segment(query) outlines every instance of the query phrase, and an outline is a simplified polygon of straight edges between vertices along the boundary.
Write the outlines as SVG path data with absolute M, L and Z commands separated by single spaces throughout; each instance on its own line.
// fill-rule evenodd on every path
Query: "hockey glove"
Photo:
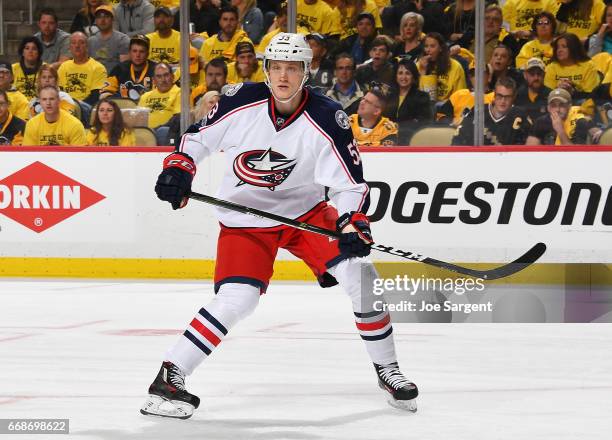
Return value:
M 337 231 L 341 233 L 338 244 L 341 254 L 353 257 L 364 257 L 370 254 L 370 249 L 373 242 L 368 218 L 365 214 L 358 212 L 345 213 L 337 219 L 336 226 Z
M 196 167 L 191 157 L 185 153 L 175 152 L 165 158 L 163 164 L 163 169 L 158 178 L 155 187 L 155 191 L 159 199 L 170 202 L 174 210 L 182 208 L 187 204 L 193 178 L 196 172 Z

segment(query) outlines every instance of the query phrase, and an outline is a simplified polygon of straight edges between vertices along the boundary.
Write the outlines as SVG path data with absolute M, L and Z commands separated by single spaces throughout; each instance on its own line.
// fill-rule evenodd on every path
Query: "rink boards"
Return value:
M 376 242 L 422 253 L 441 259 L 483 267 L 487 264 L 509 262 L 537 242 L 546 242 L 548 250 L 537 267 L 524 275 L 523 282 L 546 282 L 555 279 L 567 264 L 585 264 L 597 271 L 608 272 L 612 258 L 612 177 L 610 171 L 612 147 L 592 147 L 429 148 L 371 148 L 361 154 L 366 178 L 370 184 L 372 202 L 368 213 L 373 221 L 373 231 Z M 212 207 L 191 200 L 187 209 L 175 211 L 155 197 L 153 186 L 167 148 L 48 148 L 0 149 L 0 276 L 159 278 L 209 278 L 213 275 L 218 227 Z M 193 190 L 212 195 L 227 165 L 221 153 L 199 165 Z M 312 279 L 307 268 L 287 253 L 282 252 L 275 268 L 276 279 Z M 372 254 L 376 261 L 399 261 L 386 254 Z

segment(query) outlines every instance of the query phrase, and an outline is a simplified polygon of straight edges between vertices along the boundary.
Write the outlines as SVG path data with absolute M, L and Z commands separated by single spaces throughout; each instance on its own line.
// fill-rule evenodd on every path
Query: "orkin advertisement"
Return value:
M 549 246 L 542 262 L 612 263 L 612 178 L 608 168 L 612 160 L 612 151 L 474 152 L 470 150 L 445 151 L 416 149 L 386 150 L 362 154 L 366 178 L 371 184 L 371 205 L 368 212 L 373 221 L 373 231 L 376 242 L 450 261 L 475 262 L 508 262 L 540 240 Z M 154 149 L 120 151 L 63 149 L 59 152 L 0 152 L 0 257 L 214 259 L 218 227 L 212 207 L 192 200 L 186 209 L 175 211 L 155 197 L 153 186 L 166 152 Z M 199 165 L 194 187 L 197 191 L 212 195 L 226 165 L 221 153 Z M 377 261 L 395 258 L 384 254 L 372 254 Z M 289 254 L 283 253 L 280 258 L 291 260 Z

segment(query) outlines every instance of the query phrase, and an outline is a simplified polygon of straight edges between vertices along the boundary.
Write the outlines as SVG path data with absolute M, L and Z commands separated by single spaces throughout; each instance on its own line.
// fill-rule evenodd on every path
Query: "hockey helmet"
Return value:
M 269 60 L 290 61 L 299 61 L 303 63 L 305 72 L 309 71 L 313 55 L 310 47 L 306 39 L 303 35 L 295 33 L 285 33 L 281 32 L 272 38 L 265 50 L 264 55 L 264 69 L 267 69 L 267 65 Z

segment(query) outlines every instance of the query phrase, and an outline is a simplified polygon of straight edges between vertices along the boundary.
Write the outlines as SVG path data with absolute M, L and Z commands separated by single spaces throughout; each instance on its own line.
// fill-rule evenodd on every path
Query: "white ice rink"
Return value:
M 405 374 L 417 383 L 421 391 L 418 414 L 405 413 L 389 407 L 377 386 L 374 372 L 355 328 L 349 301 L 339 288 L 322 290 L 310 284 L 273 283 L 254 314 L 231 331 L 213 355 L 187 380 L 188 389 L 202 398 L 202 405 L 191 419 L 184 421 L 145 417 L 138 413 L 148 386 L 156 374 L 166 348 L 175 341 L 198 309 L 212 298 L 211 283 L 44 281 L 0 280 L 0 418 L 70 418 L 70 436 L 0 435 L 0 440 L 36 438 L 169 440 L 186 439 L 390 440 L 395 439 L 440 440 L 517 439 L 591 440 L 612 438 L 612 324 L 395 324 L 394 329 L 400 364 Z

